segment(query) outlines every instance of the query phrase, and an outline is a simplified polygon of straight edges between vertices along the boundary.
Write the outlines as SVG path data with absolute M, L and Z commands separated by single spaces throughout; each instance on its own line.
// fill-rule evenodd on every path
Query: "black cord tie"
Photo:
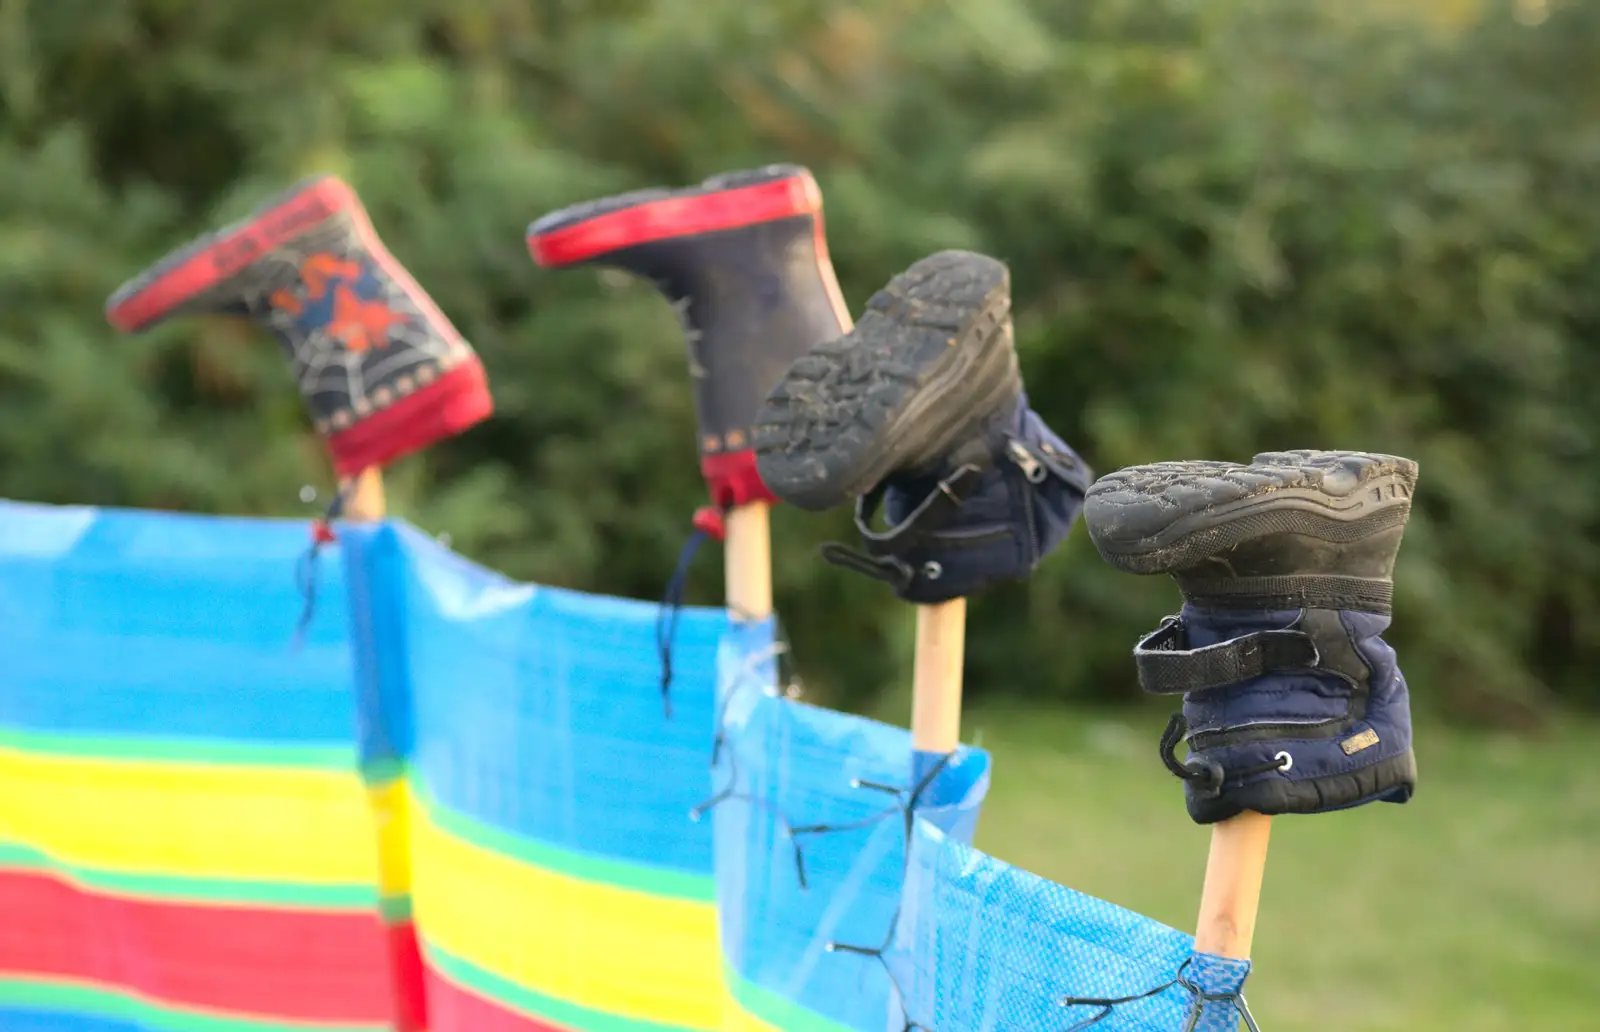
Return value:
M 800 825 L 791 822 L 776 802 L 746 790 L 740 756 L 728 737 L 727 714 L 736 698 L 746 691 L 759 690 L 785 705 L 799 694 L 799 683 L 792 671 L 792 650 L 780 624 L 772 647 L 747 657 L 743 670 L 734 675 L 734 683 L 725 689 L 717 707 L 711 762 L 713 772 L 724 766 L 725 777 L 712 796 L 691 810 L 690 818 L 697 821 L 726 801 L 737 800 L 768 813 L 787 838 L 792 850 L 798 885 L 802 891 L 809 889 L 802 838 L 863 829 L 897 818 L 903 838 L 902 883 L 909 873 L 914 823 L 936 780 L 949 768 L 957 754 L 944 754 L 909 785 L 884 784 L 854 778 L 849 787 L 885 796 L 885 805 L 855 820 L 841 823 Z M 930 1027 L 915 1020 L 909 1013 L 907 999 L 887 957 L 904 911 L 904 898 L 898 901 L 880 944 L 868 945 L 829 941 L 824 948 L 830 953 L 858 956 L 874 960 L 882 967 L 904 1021 L 898 1032 L 934 1032 Z M 779 665 L 778 680 L 775 685 L 753 675 L 776 657 Z
M 1159 752 L 1163 763 L 1171 773 L 1187 782 L 1193 783 L 1199 792 L 1209 798 L 1217 796 L 1228 778 L 1240 779 L 1267 772 L 1283 769 L 1289 761 L 1280 755 L 1269 761 L 1227 771 L 1217 762 L 1208 758 L 1193 755 L 1182 761 L 1176 757 L 1176 747 L 1186 739 L 1188 731 L 1187 721 L 1182 713 L 1174 713 L 1160 739 Z
M 322 515 L 311 522 L 311 544 L 297 561 L 295 574 L 297 589 L 303 600 L 302 610 L 294 631 L 293 646 L 296 650 L 302 647 L 315 613 L 317 598 L 317 561 L 323 547 L 336 541 L 332 523 L 342 516 L 349 498 L 354 494 L 356 481 L 353 479 L 340 487 Z
M 709 539 L 723 540 L 725 535 L 723 510 L 705 506 L 696 511 L 693 518 L 693 529 L 682 548 L 675 568 L 665 587 L 656 625 L 656 637 L 661 669 L 660 687 L 665 717 L 670 719 L 672 715 L 670 689 L 673 676 L 672 651 L 681 610 L 685 604 L 688 576 L 693 561 L 703 544 Z

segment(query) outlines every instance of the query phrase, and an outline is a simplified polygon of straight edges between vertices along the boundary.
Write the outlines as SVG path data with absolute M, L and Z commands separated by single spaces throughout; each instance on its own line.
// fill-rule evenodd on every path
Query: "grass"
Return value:
M 1284 818 L 1275 824 L 1247 995 L 1265 1032 L 1324 1029 L 1352 1032 L 1494 1032 L 1535 1028 L 1556 1032 L 1593 1029 L 1600 1009 L 1600 804 L 1600 726 L 1575 722 L 1539 741 L 1443 730 L 1428 722 L 1418 729 L 1419 789 L 1407 806 L 1373 805 L 1342 813 Z M 1092 713 L 991 704 L 967 712 L 965 737 L 989 749 L 996 759 L 993 788 L 980 823 L 978 846 L 1008 862 L 1184 929 L 1193 927 L 1209 832 L 1187 820 L 1179 783 L 1161 768 L 1155 745 L 1165 715 Z

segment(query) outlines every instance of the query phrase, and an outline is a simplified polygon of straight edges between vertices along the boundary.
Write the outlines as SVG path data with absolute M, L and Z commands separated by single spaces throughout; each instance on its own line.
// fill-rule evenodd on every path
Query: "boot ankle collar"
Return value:
M 1024 433 L 1007 432 L 988 448 L 988 463 L 964 462 L 945 474 L 906 517 L 884 531 L 873 531 L 870 521 L 881 505 L 889 486 L 887 479 L 856 500 L 855 525 L 864 545 L 865 555 L 836 542 L 822 545 L 821 556 L 831 563 L 888 582 L 898 593 L 907 590 L 919 577 L 936 581 L 944 572 L 938 561 L 927 561 L 917 568 L 902 557 L 931 543 L 948 527 L 950 517 L 980 488 L 986 472 L 998 463 L 1010 462 L 1030 484 L 1037 486 L 1053 476 L 1082 491 L 1086 490 L 1089 472 L 1079 458 L 1045 440 L 1033 441 Z
M 905 519 L 884 531 L 873 531 L 870 521 L 882 503 L 888 485 L 886 480 L 857 500 L 854 521 L 865 548 L 865 555 L 838 543 L 829 542 L 822 546 L 822 557 L 831 563 L 886 581 L 899 592 L 908 588 L 919 575 L 936 580 L 942 573 L 935 562 L 926 563 L 920 572 L 900 556 L 914 549 L 932 535 L 971 494 L 981 481 L 983 471 L 978 465 L 964 464 L 941 480 Z

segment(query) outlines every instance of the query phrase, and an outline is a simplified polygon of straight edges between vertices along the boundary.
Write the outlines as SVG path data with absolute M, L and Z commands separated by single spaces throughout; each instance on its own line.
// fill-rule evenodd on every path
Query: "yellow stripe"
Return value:
M 724 986 L 725 992 L 720 1029 L 724 1032 L 783 1032 L 778 1027 L 764 1020 L 742 1006 Z
M 376 827 L 378 878 L 381 895 L 392 898 L 411 894 L 411 859 L 409 853 L 409 843 L 412 808 L 411 795 L 404 779 L 396 778 L 386 784 L 370 789 L 367 798 Z
M 429 819 L 424 806 L 414 805 L 412 847 L 413 899 L 417 924 L 430 942 L 461 960 L 541 994 L 613 1015 L 697 1029 L 716 1029 L 723 1023 L 724 994 L 715 905 L 640 893 L 534 867 L 451 836 Z
M 77 866 L 146 874 L 312 884 L 377 884 L 378 878 L 377 834 L 367 792 L 357 774 L 323 770 L 81 758 L 0 748 L 0 838 L 33 847 Z

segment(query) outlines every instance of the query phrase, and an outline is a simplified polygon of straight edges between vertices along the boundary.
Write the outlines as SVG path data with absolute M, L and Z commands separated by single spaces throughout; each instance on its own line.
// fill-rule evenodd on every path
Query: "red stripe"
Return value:
M 418 938 L 413 922 L 407 921 L 388 926 L 388 948 L 395 986 L 396 1019 L 399 1032 L 412 1032 L 429 1027 L 426 1017 L 427 1007 L 426 976 Z
M 391 1024 L 396 1016 L 395 992 L 390 980 L 385 926 L 377 912 L 323 912 L 159 902 L 93 893 L 44 874 L 0 871 L 0 973 L 67 978 L 123 987 L 167 1003 L 291 1020 Z
M 428 1032 L 568 1032 L 564 1028 L 503 1007 L 451 981 L 432 969 L 427 969 L 427 978 L 429 1013 Z
M 596 216 L 583 222 L 527 237 L 533 260 L 542 267 L 569 265 L 624 248 L 665 239 L 714 232 L 820 212 L 821 193 L 811 174 L 801 174 L 766 183 L 691 196 L 664 198 Z

